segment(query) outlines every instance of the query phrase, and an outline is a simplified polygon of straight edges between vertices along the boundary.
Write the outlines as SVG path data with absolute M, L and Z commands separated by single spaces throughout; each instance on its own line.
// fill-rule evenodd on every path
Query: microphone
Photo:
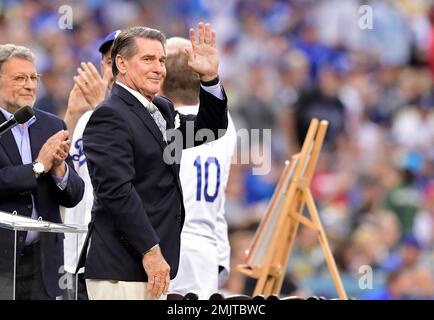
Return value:
M 32 118 L 35 114 L 34 110 L 29 106 L 26 106 L 21 108 L 15 112 L 13 117 L 10 119 L 1 124 L 0 125 L 0 137 L 9 130 L 16 126 L 18 124 L 23 124 Z

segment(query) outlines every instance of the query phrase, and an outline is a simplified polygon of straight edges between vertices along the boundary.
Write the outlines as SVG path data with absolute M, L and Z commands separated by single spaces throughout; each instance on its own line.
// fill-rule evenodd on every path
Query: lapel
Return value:
M 173 117 L 170 113 L 170 107 L 164 107 L 165 104 L 166 106 L 169 102 L 170 101 L 166 99 L 161 96 L 155 96 L 152 102 L 159 110 L 162 115 L 166 121 L 166 130 L 172 129 L 174 128 L 174 124 Z
M 30 145 L 31 145 L 32 160 L 35 160 L 39 153 L 43 145 L 46 141 L 48 138 L 47 133 L 48 131 L 41 114 L 39 113 L 37 109 L 35 109 L 35 112 L 36 120 L 29 128 Z
M 150 114 L 144 106 L 131 94 L 126 90 L 120 86 L 115 83 L 112 88 L 112 94 L 118 95 L 119 97 L 131 107 L 131 111 L 138 117 L 140 118 L 150 132 L 157 141 L 163 150 L 168 144 L 163 140 L 163 136 L 154 120 Z
M 155 96 L 152 102 L 157 106 L 163 116 L 166 120 L 167 124 L 167 130 L 172 129 L 174 129 L 174 125 L 175 121 L 174 122 L 173 116 L 170 115 L 170 100 L 167 99 L 161 96 Z M 181 184 L 179 176 L 179 169 L 180 165 L 175 162 L 174 163 L 170 165 L 175 177 L 179 187 L 181 191 L 182 189 Z M 165 108 L 164 105 L 168 105 Z
M 3 150 L 10 160 L 12 164 L 17 165 L 23 165 L 22 161 L 15 139 L 11 130 L 10 130 L 4 134 L 0 137 L 0 146 Z M 0 122 L 2 123 L 6 120 L 3 114 L 3 113 L 0 112 Z
M 142 104 L 132 95 L 126 90 L 120 86 L 114 83 L 111 93 L 120 97 L 124 102 L 130 106 L 131 110 L 134 114 L 140 118 L 147 128 L 150 131 L 161 147 L 163 151 L 167 146 L 167 142 L 164 141 L 161 133 L 157 125 L 154 120 L 150 114 Z M 166 99 L 156 96 L 152 102 L 157 106 L 166 121 L 167 129 L 174 129 L 174 122 L 168 114 L 170 108 L 164 108 L 163 106 L 166 100 Z M 179 187 L 182 191 L 179 175 L 179 164 L 174 163 L 174 164 L 168 166 L 170 166 L 176 178 Z

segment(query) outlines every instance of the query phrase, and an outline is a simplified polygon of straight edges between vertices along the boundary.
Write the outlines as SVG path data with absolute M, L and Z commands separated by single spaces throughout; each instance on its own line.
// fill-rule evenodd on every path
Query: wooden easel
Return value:
M 279 294 L 283 283 L 286 268 L 300 222 L 316 232 L 340 299 L 348 299 L 334 260 L 309 187 L 328 126 L 328 122 L 324 120 L 320 122 L 316 119 L 312 119 L 300 153 L 293 155 L 290 162 L 286 166 L 264 216 L 258 228 L 247 253 L 246 264 L 238 266 L 238 270 L 250 277 L 258 279 L 253 295 L 262 295 L 266 296 Z M 305 203 L 311 219 L 302 215 Z

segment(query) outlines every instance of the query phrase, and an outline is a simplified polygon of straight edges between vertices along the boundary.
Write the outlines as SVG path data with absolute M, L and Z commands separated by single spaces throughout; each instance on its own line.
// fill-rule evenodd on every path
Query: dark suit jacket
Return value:
M 31 217 L 32 207 L 31 193 L 34 197 L 37 213 L 43 220 L 57 223 L 61 223 L 59 205 L 66 207 L 73 207 L 81 200 L 84 190 L 84 183 L 74 170 L 72 163 L 68 159 L 69 173 L 67 186 L 63 191 L 59 189 L 50 173 L 42 175 L 36 180 L 31 164 L 23 165 L 13 134 L 10 130 L 0 138 L 0 210 L 8 212 L 16 211 L 20 215 Z M 60 233 L 40 233 L 42 272 L 45 286 L 49 295 L 53 297 L 62 294 L 59 285 L 59 279 L 62 274 L 61 266 L 63 266 L 63 241 L 64 235 Z M 66 129 L 65 123 L 54 115 L 35 109 L 36 120 L 29 128 L 32 157 L 35 161 L 42 146 L 48 138 L 60 130 Z M 12 272 L 14 234 L 11 230 L 0 229 L 0 272 L 5 273 Z M 17 253 L 21 252 L 25 242 L 27 232 L 18 232 L 17 243 Z M 0 123 L 6 120 L 0 111 Z
M 158 243 L 166 260 L 171 268 L 170 276 L 174 279 L 178 268 L 180 245 L 180 235 L 184 218 L 184 210 L 181 185 L 179 178 L 179 163 L 171 165 L 165 163 L 163 159 L 163 150 L 167 145 L 153 118 L 142 104 L 130 93 L 120 86 L 115 84 L 110 95 L 91 116 L 83 135 L 84 147 L 90 175 L 95 193 L 95 198 L 92 213 L 94 222 L 92 227 L 90 245 L 85 266 L 85 278 L 130 281 L 147 281 L 147 276 L 142 265 L 142 254 Z M 187 119 L 194 121 L 194 129 L 209 128 L 216 134 L 219 129 L 226 129 L 227 125 L 226 96 L 221 100 L 201 89 L 200 94 L 200 110 L 197 116 L 178 114 L 170 100 L 163 97 L 156 97 L 153 102 L 157 106 L 167 122 L 167 129 L 174 128 L 175 117 L 180 119 L 179 132 L 185 131 Z

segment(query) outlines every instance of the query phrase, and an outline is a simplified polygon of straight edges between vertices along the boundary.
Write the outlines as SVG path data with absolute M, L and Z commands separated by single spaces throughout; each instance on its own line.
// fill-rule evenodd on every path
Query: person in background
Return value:
M 207 299 L 221 287 L 228 278 L 230 269 L 230 249 L 228 237 L 227 223 L 225 217 L 225 194 L 232 158 L 235 151 L 237 140 L 236 130 L 228 113 L 228 127 L 224 136 L 218 140 L 185 150 L 182 155 L 180 169 L 180 178 L 183 191 L 186 215 L 181 237 L 181 248 L 179 268 L 177 276 L 171 282 L 169 291 L 183 295 L 192 292 L 197 294 L 200 299 Z M 187 39 L 176 37 L 167 40 L 167 53 L 166 66 L 167 74 L 162 87 L 162 94 L 172 100 L 176 110 L 182 114 L 197 114 L 199 109 L 199 76 L 188 64 L 188 59 L 184 49 L 191 48 L 191 44 Z

